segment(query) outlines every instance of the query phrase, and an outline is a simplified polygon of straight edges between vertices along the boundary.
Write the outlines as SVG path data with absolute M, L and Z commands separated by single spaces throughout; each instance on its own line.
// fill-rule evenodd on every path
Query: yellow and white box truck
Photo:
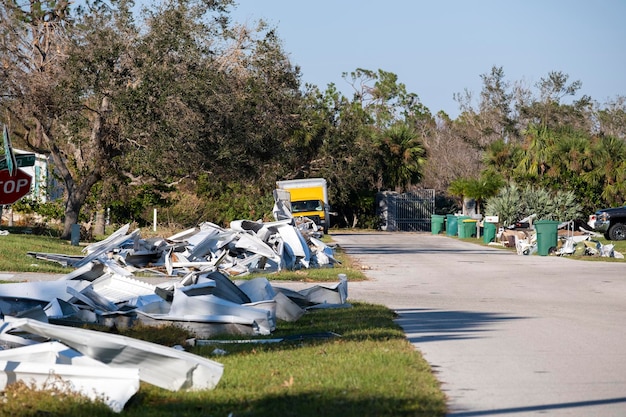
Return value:
M 284 180 L 276 182 L 277 189 L 288 191 L 290 195 L 290 201 L 291 211 L 294 217 L 306 217 L 314 221 L 316 225 L 322 229 L 325 234 L 327 233 L 330 225 L 330 207 L 328 198 L 327 181 L 323 178 L 310 178 L 306 179 Z

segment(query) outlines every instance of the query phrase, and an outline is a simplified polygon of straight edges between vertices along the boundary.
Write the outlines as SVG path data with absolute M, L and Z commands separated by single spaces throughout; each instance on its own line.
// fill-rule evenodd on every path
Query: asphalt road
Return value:
M 405 330 L 407 337 L 431 365 L 449 399 L 449 416 L 581 416 L 626 417 L 626 263 L 578 261 L 554 256 L 521 256 L 506 250 L 478 245 L 442 235 L 379 232 L 375 233 L 332 233 L 333 239 L 350 255 L 369 270 L 364 271 L 370 281 L 349 283 L 349 300 L 384 304 L 399 313 L 398 322 Z

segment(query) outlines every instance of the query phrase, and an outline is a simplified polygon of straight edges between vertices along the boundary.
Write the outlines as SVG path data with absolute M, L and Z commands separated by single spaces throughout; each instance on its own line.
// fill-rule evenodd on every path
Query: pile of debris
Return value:
M 271 222 L 258 222 L 246 220 L 233 221 L 228 229 L 208 222 L 166 238 L 141 239 L 138 229 L 128 234 L 130 225 L 125 225 L 106 239 L 85 248 L 87 256 L 75 257 L 55 254 L 28 252 L 34 258 L 57 262 L 63 265 L 79 268 L 97 259 L 102 263 L 107 261 L 102 255 L 107 255 L 110 261 L 109 266 L 114 263 L 132 273 L 143 272 L 171 276 L 185 274 L 193 270 L 219 270 L 232 276 L 262 271 L 268 272 L 319 267 L 331 267 L 338 262 L 333 255 L 333 250 L 319 239 L 317 230 L 310 228 L 310 222 L 306 221 L 297 222 L 293 218 Z
M 8 383 L 23 380 L 35 381 L 39 387 L 49 387 L 54 375 L 61 385 L 91 397 L 104 399 L 112 410 L 119 412 L 139 387 L 140 380 L 171 390 L 188 389 L 210 389 L 216 386 L 223 372 L 222 364 L 180 350 L 117 335 L 80 328 L 83 324 L 90 323 L 123 329 L 137 324 L 178 326 L 193 332 L 198 342 L 213 335 L 268 335 L 275 330 L 278 320 L 296 321 L 310 309 L 347 307 L 347 277 L 340 273 L 338 283 L 328 286 L 314 285 L 299 292 L 273 285 L 264 277 L 236 281 L 232 279 L 254 272 L 332 266 L 336 263 L 332 249 L 313 236 L 302 231 L 292 218 L 269 223 L 236 221 L 227 230 L 209 222 L 167 238 L 141 239 L 138 229 L 130 233 L 127 224 L 102 241 L 85 247 L 82 256 L 30 252 L 30 256 L 57 262 L 72 268 L 72 272 L 52 281 L 10 283 L 0 285 L 0 376 L 0 390 Z
M 550 254 L 560 256 L 571 256 L 569 255 L 608 257 L 623 259 L 624 255 L 619 252 L 614 250 L 614 244 L 602 244 L 599 240 L 595 239 L 601 235 L 589 230 L 579 227 L 578 230 L 574 230 L 575 226 L 573 221 L 561 222 L 557 227 L 557 245 L 551 249 Z M 509 228 L 501 228 L 496 235 L 496 241 L 490 244 L 516 248 L 517 255 L 531 255 L 536 253 L 538 248 L 537 234 L 528 217 Z
M 574 255 L 583 256 L 602 257 L 622 259 L 625 258 L 623 254 L 615 250 L 613 244 L 602 244 L 599 240 L 594 240 L 592 235 L 571 235 L 569 236 L 560 236 L 559 238 L 557 247 L 555 251 L 555 255 L 563 256 Z

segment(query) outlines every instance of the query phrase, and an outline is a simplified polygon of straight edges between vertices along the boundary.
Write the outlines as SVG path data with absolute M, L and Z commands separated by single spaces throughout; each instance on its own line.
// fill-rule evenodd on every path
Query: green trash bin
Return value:
M 461 238 L 465 238 L 465 231 L 463 228 L 463 221 L 471 218 L 468 216 L 459 215 L 455 217 L 457 218 L 457 235 Z
M 458 216 L 450 214 L 449 213 L 446 217 L 446 234 L 449 236 L 456 236 L 458 233 Z
M 467 218 L 460 218 L 459 234 L 459 238 L 470 238 L 476 236 L 477 228 L 477 220 L 465 217 Z
M 545 256 L 549 254 L 551 248 L 556 248 L 558 241 L 558 226 L 561 222 L 548 220 L 540 220 L 533 223 L 537 234 L 537 253 L 542 256 Z
M 438 234 L 442 232 L 444 228 L 444 223 L 445 217 L 446 216 L 433 214 L 432 216 L 431 214 L 431 231 L 434 235 Z
M 494 223 L 488 222 L 484 222 L 483 233 L 483 240 L 485 244 L 489 244 L 490 242 L 495 241 L 496 233 L 496 224 Z

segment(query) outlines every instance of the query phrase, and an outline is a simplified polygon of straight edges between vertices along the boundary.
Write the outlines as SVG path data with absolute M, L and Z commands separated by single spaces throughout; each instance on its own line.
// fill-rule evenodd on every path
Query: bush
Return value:
M 24 214 L 37 214 L 43 218 L 44 222 L 47 222 L 53 220 L 59 220 L 63 218 L 64 214 L 64 205 L 61 199 L 43 203 L 33 199 L 21 199 L 12 205 L 12 209 L 16 212 Z
M 132 193 L 126 190 L 128 194 L 117 200 L 111 202 L 108 206 L 110 208 L 111 222 L 120 224 L 136 222 L 142 227 L 150 224 L 153 219 L 153 212 L 154 208 L 168 207 L 171 202 L 167 197 L 169 192 L 171 192 L 171 187 L 160 185 L 162 186 L 146 185 L 135 187 Z M 84 206 L 82 212 L 89 213 L 89 206 Z
M 570 191 L 559 191 L 551 193 L 547 189 L 528 186 L 521 190 L 516 184 L 512 183 L 505 187 L 495 196 L 487 199 L 485 211 L 486 215 L 497 215 L 505 226 L 510 225 L 523 218 L 535 214 L 538 219 L 562 221 L 575 220 L 581 218 L 582 207 L 578 202 L 574 193 Z
M 191 227 L 203 222 L 208 221 L 227 228 L 231 221 L 241 219 L 270 221 L 274 220 L 272 214 L 274 202 L 272 194 L 265 194 L 254 185 L 244 185 L 236 183 L 222 184 L 210 184 L 199 181 L 196 189 L 179 190 L 171 195 L 172 204 L 168 207 L 161 209 L 160 219 L 165 219 L 170 224 L 177 224 L 184 227 Z
M 505 226 L 511 225 L 517 220 L 524 217 L 520 217 L 520 210 L 521 212 L 520 201 L 521 193 L 518 186 L 514 184 L 510 184 L 499 191 L 497 195 L 486 200 L 485 207 L 485 215 L 498 216 L 501 223 Z

